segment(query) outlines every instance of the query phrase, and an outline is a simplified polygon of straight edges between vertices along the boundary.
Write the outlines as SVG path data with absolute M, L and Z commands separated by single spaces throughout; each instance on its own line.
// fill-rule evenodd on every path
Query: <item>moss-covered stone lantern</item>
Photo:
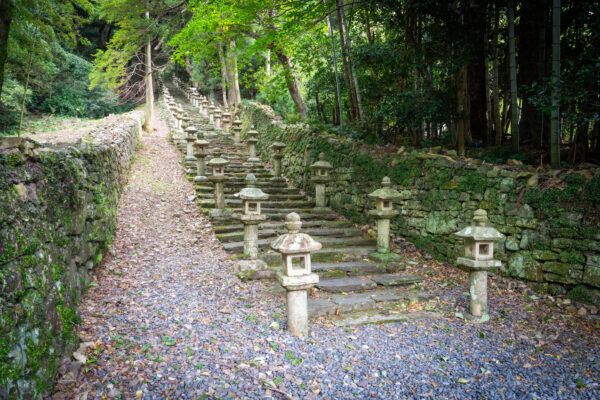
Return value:
M 212 124 L 214 124 L 214 120 L 215 106 L 211 103 L 209 107 L 208 108 L 208 112 L 209 122 Z
M 194 152 L 193 145 L 197 138 L 198 129 L 193 126 L 189 126 L 185 129 L 186 137 L 185 135 L 186 145 L 186 155 L 185 160 L 186 164 L 195 163 L 196 159 L 194 156 Z
M 206 164 L 211 170 L 211 175 L 208 179 L 214 183 L 215 211 L 212 215 L 218 215 L 223 213 L 225 209 L 224 182 L 228 180 L 228 178 L 225 174 L 225 167 L 230 162 L 220 157 L 220 152 L 215 152 L 214 157 Z
M 327 203 L 325 194 L 326 190 L 326 185 L 330 180 L 329 171 L 333 168 L 331 164 L 325 160 L 325 154 L 320 152 L 318 160 L 309 167 L 314 171 L 314 175 L 311 179 L 315 184 L 315 197 L 316 209 L 327 209 Z
M 256 177 L 250 173 L 245 178 L 246 187 L 234 195 L 242 200 L 242 213 L 239 217 L 244 226 L 244 259 L 239 262 L 237 268 L 238 275 L 242 278 L 250 278 L 255 277 L 258 272 L 267 270 L 267 264 L 258 258 L 258 225 L 267 218 L 261 214 L 261 202 L 268 199 L 269 196 L 260 189 L 256 187 Z
M 464 239 L 465 247 L 465 256 L 457 258 L 457 263 L 470 273 L 470 319 L 482 322 L 489 320 L 487 297 L 487 277 L 488 271 L 499 267 L 501 264 L 499 260 L 494 260 L 494 243 L 504 238 L 504 236 L 494 228 L 486 226 L 488 219 L 486 210 L 479 209 L 475 211 L 473 219 L 476 225 L 466 227 L 453 235 Z
M 277 279 L 287 292 L 287 326 L 292 335 L 299 336 L 306 335 L 308 330 L 307 291 L 319 282 L 319 276 L 311 271 L 311 252 L 321 249 L 322 245 L 306 234 L 299 232 L 302 224 L 300 217 L 297 213 L 291 213 L 286 216 L 286 226 L 289 233 L 279 236 L 270 246 L 282 255 L 284 268 L 282 272 L 277 273 Z
M 256 155 L 256 144 L 259 140 L 255 137 L 259 134 L 258 133 L 254 128 L 254 126 L 251 126 L 251 128 L 247 133 L 248 138 L 247 139 L 248 144 L 249 148 L 249 156 L 247 162 L 251 164 L 259 163 L 260 161 L 258 157 Z
M 270 179 L 273 181 L 283 181 L 282 173 L 281 162 L 283 155 L 283 150 L 286 146 L 285 143 L 279 142 L 274 142 L 271 146 L 272 154 L 272 158 L 273 170 L 274 176 Z
M 234 137 L 233 137 L 235 146 L 236 145 L 240 145 L 241 143 L 241 129 L 242 121 L 236 118 L 233 122 L 233 126 L 232 130 L 233 130 Z
M 217 107 L 214 111 L 214 124 L 216 129 L 219 130 L 221 129 L 221 119 L 222 111 L 218 108 Z
M 205 170 L 205 158 L 207 154 L 206 149 L 210 142 L 204 139 L 199 139 L 194 142 L 194 148 L 195 152 L 194 155 L 196 158 L 197 175 L 194 179 L 195 182 L 204 182 L 208 180 Z
M 231 120 L 232 114 L 228 111 L 226 110 L 222 115 L 222 130 L 227 133 L 230 133 L 231 125 L 232 121 Z

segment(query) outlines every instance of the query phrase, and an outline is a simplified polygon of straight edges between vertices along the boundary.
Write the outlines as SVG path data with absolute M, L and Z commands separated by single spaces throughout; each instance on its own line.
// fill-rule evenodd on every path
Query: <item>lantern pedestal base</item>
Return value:
M 268 179 L 272 182 L 285 182 L 285 178 L 284 178 L 280 176 L 274 176 Z
M 324 213 L 332 212 L 332 209 L 328 207 L 324 206 L 315 206 L 313 209 L 315 212 Z
M 291 277 L 278 272 L 277 279 L 280 284 L 286 288 L 287 292 L 286 298 L 287 318 L 287 327 L 291 334 L 295 336 L 305 336 L 308 331 L 308 313 L 307 306 L 308 290 L 320 281 L 318 275 L 313 273 L 307 275 Z
M 232 211 L 227 209 L 213 209 L 209 212 L 211 218 L 212 217 L 223 217 L 232 216 Z
M 395 253 L 390 251 L 385 252 L 377 251 L 379 252 L 371 253 L 369 256 L 370 259 L 383 266 L 388 270 L 392 270 L 405 269 L 402 263 L 404 261 L 403 257 Z
M 483 314 L 480 316 L 475 316 L 469 313 L 466 313 L 464 316 L 465 319 L 471 322 L 482 323 L 484 323 L 490 320 L 490 318 L 489 314 Z
M 199 175 L 194 177 L 194 182 L 206 182 L 208 181 L 208 177 L 206 176 Z
M 268 265 L 262 260 L 258 259 L 252 259 L 248 260 L 240 260 L 235 266 L 235 274 L 241 279 L 245 280 L 262 279 L 266 279 L 273 278 L 274 272 L 268 269 Z

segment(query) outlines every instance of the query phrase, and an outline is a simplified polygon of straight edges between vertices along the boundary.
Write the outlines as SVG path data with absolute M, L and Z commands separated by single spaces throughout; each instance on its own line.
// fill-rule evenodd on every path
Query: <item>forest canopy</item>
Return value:
M 447 1 L 381 0 L 359 1 L 337 0 L 216 0 L 110 0 L 102 1 L 72 0 L 64 2 L 0 0 L 0 85 L 2 108 L 0 124 L 9 125 L 24 96 L 27 111 L 72 114 L 78 108 L 89 116 L 99 116 L 144 99 L 149 70 L 155 80 L 161 73 L 175 74 L 189 81 L 224 107 L 239 107 L 244 98 L 269 104 L 289 122 L 300 122 L 372 143 L 456 149 L 459 155 L 478 153 L 489 161 L 500 162 L 513 158 L 534 164 L 600 162 L 600 4 L 590 0 L 468 0 Z M 28 78 L 29 94 L 22 96 Z

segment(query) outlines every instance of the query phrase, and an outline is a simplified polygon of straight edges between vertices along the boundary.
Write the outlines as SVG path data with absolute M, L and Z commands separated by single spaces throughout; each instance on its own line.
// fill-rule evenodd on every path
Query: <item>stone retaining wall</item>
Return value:
M 332 181 L 327 190 L 331 207 L 358 223 L 372 222 L 366 212 L 374 206 L 367 194 L 379 187 L 383 176 L 389 176 L 402 197 L 396 205 L 402 212 L 392 223 L 393 231 L 439 258 L 452 261 L 461 253 L 462 245 L 451 234 L 470 224 L 475 209 L 480 208 L 487 210 L 492 224 L 507 237 L 499 247 L 498 257 L 503 261 L 503 272 L 511 276 L 524 279 L 539 289 L 562 294 L 568 291 L 577 300 L 597 303 L 600 295 L 600 171 L 593 167 L 577 171 L 537 171 L 523 166 L 495 165 L 476 159 L 458 160 L 452 150 L 440 155 L 442 149 L 390 152 L 390 148 L 370 147 L 349 139 L 313 130 L 305 126 L 286 126 L 268 106 L 245 101 L 242 114 L 244 133 L 252 123 L 259 132 L 257 148 L 262 159 L 268 161 L 270 157 L 269 145 L 275 141 L 287 143 L 283 160 L 283 173 L 295 185 L 313 194 L 308 166 L 317 159 L 319 153 L 324 152 L 328 161 L 333 164 Z
M 54 377 L 62 358 L 73 352 L 78 340 L 74 328 L 78 320 L 76 306 L 79 298 L 89 285 L 93 267 L 99 263 L 113 236 L 117 220 L 117 205 L 141 132 L 141 113 L 135 113 L 109 117 L 83 140 L 72 144 L 43 145 L 27 139 L 5 138 L 0 141 L 0 398 L 40 398 L 52 389 Z

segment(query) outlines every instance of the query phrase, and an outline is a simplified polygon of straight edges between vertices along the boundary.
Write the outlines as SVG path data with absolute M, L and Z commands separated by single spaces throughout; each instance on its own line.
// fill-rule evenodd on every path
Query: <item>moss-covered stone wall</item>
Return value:
M 569 291 L 578 300 L 597 302 L 600 294 L 600 171 L 592 167 L 576 171 L 541 171 L 523 166 L 498 165 L 488 164 L 476 159 L 458 160 L 453 151 L 443 152 L 439 149 L 398 151 L 370 146 L 306 127 L 284 125 L 268 106 L 249 102 L 243 105 L 242 119 L 244 133 L 253 124 L 259 133 L 257 147 L 262 160 L 269 161 L 270 155 L 269 145 L 275 141 L 287 143 L 283 160 L 283 173 L 295 185 L 313 194 L 308 167 L 322 151 L 334 166 L 332 181 L 327 190 L 331 207 L 359 224 L 370 221 L 366 211 L 374 207 L 367 194 L 379 187 L 382 177 L 389 176 L 402 197 L 394 205 L 402 212 L 392 223 L 393 231 L 432 253 L 437 258 L 453 261 L 462 251 L 462 243 L 450 235 L 470 223 L 475 209 L 480 208 L 487 210 L 491 223 L 507 237 L 499 247 L 498 256 L 503 262 L 503 273 L 523 279 L 540 289 L 563 294 Z
M 90 282 L 92 270 L 100 261 L 114 234 L 117 220 L 117 205 L 138 140 L 141 128 L 140 113 L 109 117 L 79 144 L 42 145 L 30 140 L 8 138 L 0 140 L 0 398 L 40 398 L 52 389 L 54 377 L 61 359 L 73 352 L 78 340 L 74 327 L 79 320 L 76 307 L 79 298 Z

